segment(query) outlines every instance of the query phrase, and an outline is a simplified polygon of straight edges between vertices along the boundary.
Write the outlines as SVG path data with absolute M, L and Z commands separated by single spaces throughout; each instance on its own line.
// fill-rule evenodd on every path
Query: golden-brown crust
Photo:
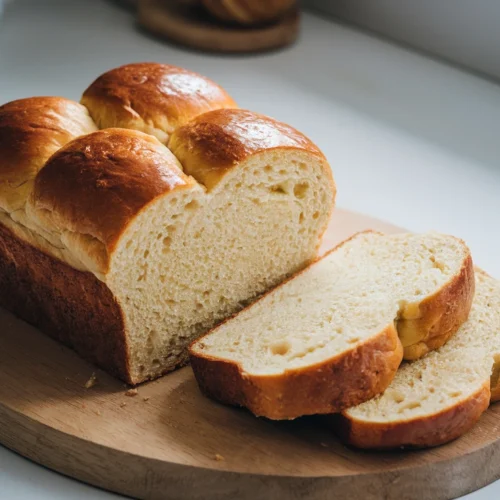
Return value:
M 296 149 L 315 155 L 324 162 L 326 172 L 331 177 L 331 170 L 323 155 L 316 145 L 301 133 L 292 127 L 268 117 L 250 111 L 238 109 L 219 109 L 199 116 L 173 133 L 169 142 L 169 147 L 182 164 L 185 172 L 194 177 L 209 189 L 216 185 L 222 177 L 236 165 L 253 155 L 264 151 L 284 149 Z
M 471 309 L 475 291 L 474 267 L 470 253 L 465 260 L 459 272 L 452 280 L 431 296 L 427 297 L 418 304 L 417 318 L 410 318 L 406 319 L 404 310 L 396 325 L 404 347 L 404 360 L 415 360 L 445 344 L 467 319 Z M 404 338 L 412 336 L 421 340 L 410 345 L 405 345 Z
M 91 273 L 79 271 L 68 265 L 43 253 L 15 236 L 9 229 L 0 224 L 0 306 L 7 309 L 55 339 L 72 348 L 85 358 L 122 379 L 129 382 L 128 350 L 126 344 L 122 312 L 109 289 Z
M 9 212 L 21 208 L 24 204 L 29 193 L 33 179 L 49 157 L 60 148 L 73 139 L 81 135 L 97 130 L 85 107 L 73 101 L 60 97 L 33 97 L 10 102 L 0 107 L 0 207 Z
M 363 402 L 382 392 L 392 381 L 402 359 L 402 348 L 395 329 L 392 323 L 375 336 L 344 353 L 311 366 L 286 371 L 278 375 L 253 375 L 244 372 L 239 364 L 205 356 L 197 350 L 190 349 L 191 363 L 194 373 L 202 391 L 209 396 L 227 404 L 246 407 L 256 415 L 278 420 L 291 419 L 305 415 L 334 413 Z
M 98 77 L 84 92 L 81 103 L 85 105 L 100 128 L 119 127 L 135 129 L 152 133 L 165 143 L 172 132 L 178 127 L 200 114 L 214 109 L 237 107 L 231 97 L 216 83 L 196 73 L 174 66 L 156 63 L 136 63 L 122 66 L 111 70 Z
M 106 252 L 102 255 L 90 256 L 97 259 L 100 272 L 106 271 L 108 255 L 127 226 L 139 211 L 159 196 L 178 189 L 184 189 L 195 185 L 195 181 L 184 174 L 175 158 L 168 149 L 152 136 L 128 129 L 106 129 L 72 141 L 53 155 L 36 177 L 30 203 L 33 215 L 45 229 L 60 232 L 64 230 L 79 234 L 86 238 L 92 238 L 103 244 Z
M 478 391 L 466 399 L 436 414 L 414 418 L 410 420 L 392 423 L 388 422 L 380 423 L 357 420 L 344 414 L 335 416 L 333 424 L 340 438 L 345 442 L 358 448 L 375 449 L 388 449 L 402 447 L 431 447 L 440 445 L 456 439 L 472 428 L 489 405 L 490 399 L 490 385 L 486 382 Z

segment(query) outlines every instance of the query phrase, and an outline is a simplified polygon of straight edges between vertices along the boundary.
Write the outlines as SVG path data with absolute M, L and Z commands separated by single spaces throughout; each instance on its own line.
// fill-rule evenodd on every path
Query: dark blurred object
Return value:
M 138 20 L 141 26 L 153 33 L 189 47 L 210 51 L 240 53 L 275 49 L 293 43 L 297 37 L 299 29 L 299 11 L 294 0 L 231 0 L 227 2 L 202 0 L 138 0 Z M 214 4 L 219 9 L 217 17 L 213 13 Z M 219 18 L 224 17 L 224 21 Z
M 244 25 L 256 25 L 268 23 L 277 20 L 281 18 L 296 5 L 296 0 L 201 0 L 206 9 L 213 15 L 222 21 L 236 23 Z

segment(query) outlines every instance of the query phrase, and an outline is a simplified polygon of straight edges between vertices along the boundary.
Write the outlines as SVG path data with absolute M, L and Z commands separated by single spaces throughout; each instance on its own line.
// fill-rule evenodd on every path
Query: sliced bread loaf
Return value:
M 410 234 L 384 235 L 368 232 L 355 236 L 290 280 L 272 291 L 232 319 L 220 325 L 191 345 L 190 352 L 193 370 L 201 389 L 208 395 L 225 403 L 244 406 L 257 415 L 275 419 L 288 419 L 308 414 L 333 413 L 367 400 L 384 390 L 392 380 L 403 357 L 403 346 L 412 355 L 424 353 L 443 344 L 467 318 L 474 293 L 473 268 L 469 250 L 462 241 L 453 237 L 435 234 L 415 235 Z
M 471 428 L 489 405 L 491 383 L 491 400 L 499 399 L 498 377 L 500 366 L 500 288 L 500 283 L 477 269 L 476 274 L 476 294 L 468 321 L 464 324 L 447 344 L 422 359 L 401 366 L 389 388 L 381 395 L 356 407 L 346 410 L 337 423 L 340 437 L 349 443 L 362 448 L 389 448 L 409 445 L 421 447 L 435 446 L 457 438 Z
M 187 362 L 189 342 L 314 260 L 334 205 L 335 186 L 329 164 L 319 149 L 299 131 L 270 118 L 238 108 L 224 90 L 206 78 L 172 66 L 148 63 L 122 66 L 98 78 L 84 93 L 82 105 L 63 98 L 30 98 L 0 106 L 0 305 L 71 347 L 106 370 L 133 384 L 162 375 Z

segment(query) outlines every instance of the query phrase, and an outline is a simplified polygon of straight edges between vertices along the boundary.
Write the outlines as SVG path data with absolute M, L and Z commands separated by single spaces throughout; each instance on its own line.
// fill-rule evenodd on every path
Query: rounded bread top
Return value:
M 23 207 L 31 189 L 34 178 L 50 156 L 76 137 L 96 131 L 97 129 L 86 108 L 80 104 L 71 100 L 60 97 L 31 97 L 10 102 L 0 107 L 0 209 L 11 212 Z
M 195 178 L 209 189 L 213 188 L 219 181 L 233 166 L 251 156 L 258 153 L 275 149 L 291 149 L 300 150 L 315 155 L 326 163 L 326 159 L 316 145 L 305 136 L 292 127 L 266 116 L 246 110 L 238 109 L 221 109 L 202 114 L 176 130 L 172 135 L 168 145 L 170 149 L 182 164 L 184 171 Z M 329 175 L 332 175 L 327 164 Z
M 30 214 L 48 231 L 78 233 L 100 241 L 109 253 L 126 227 L 139 211 L 159 196 L 174 190 L 195 186 L 196 182 L 182 172 L 178 161 L 169 150 L 155 138 L 138 131 L 111 128 L 99 131 L 72 141 L 53 155 L 36 177 L 32 194 L 29 201 Z
M 236 104 L 224 89 L 209 79 L 198 74 L 175 66 L 156 63 L 133 63 L 113 69 L 98 77 L 85 91 L 80 102 L 88 108 L 99 128 L 120 127 L 139 130 L 153 135 L 165 144 L 170 135 L 178 126 L 182 125 L 198 115 L 211 110 L 222 108 L 235 108 Z

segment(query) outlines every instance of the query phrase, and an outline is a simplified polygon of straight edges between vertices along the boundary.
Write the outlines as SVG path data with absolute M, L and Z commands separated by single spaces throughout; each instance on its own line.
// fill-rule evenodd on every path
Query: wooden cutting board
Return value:
M 348 499 L 394 499 L 451 498 L 470 492 L 500 477 L 500 405 L 492 406 L 468 435 L 445 446 L 423 451 L 365 452 L 344 447 L 316 416 L 288 422 L 275 422 L 255 418 L 245 410 L 226 407 L 209 400 L 200 394 L 190 368 L 186 367 L 159 380 L 140 386 L 136 397 L 127 397 L 124 385 L 83 361 L 76 355 L 0 308 L 0 442 L 9 448 L 56 471 L 100 487 L 138 498 L 165 499 L 241 500 Z M 337 210 L 325 238 L 324 251 L 356 231 L 369 228 L 391 232 L 398 231 L 394 226 L 354 213 Z M 95 371 L 98 384 L 86 390 L 85 384 Z

